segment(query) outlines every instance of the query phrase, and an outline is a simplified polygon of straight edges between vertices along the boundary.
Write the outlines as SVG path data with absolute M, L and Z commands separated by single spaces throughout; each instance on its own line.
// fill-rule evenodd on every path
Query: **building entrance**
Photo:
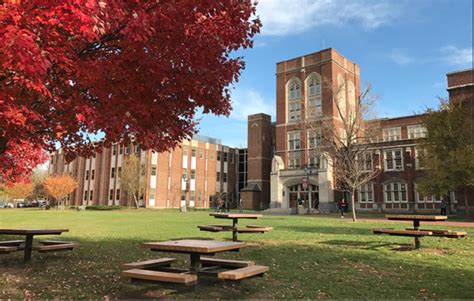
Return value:
M 297 208 L 298 200 L 302 200 L 304 208 L 312 207 L 310 208 L 316 208 L 319 201 L 319 197 L 318 186 L 309 184 L 308 188 L 304 189 L 302 184 L 297 184 L 289 187 L 289 202 L 290 208 Z

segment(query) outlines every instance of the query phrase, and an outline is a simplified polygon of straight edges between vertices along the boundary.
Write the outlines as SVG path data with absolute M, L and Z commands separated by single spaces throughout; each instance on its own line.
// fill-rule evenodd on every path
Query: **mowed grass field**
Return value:
M 13 209 L 0 211 L 0 228 L 69 228 L 70 232 L 48 238 L 78 241 L 81 247 L 71 252 L 46 253 L 40 254 L 34 251 L 32 263 L 22 264 L 22 251 L 0 256 L 0 298 L 101 298 L 105 296 L 112 298 L 258 298 L 401 298 L 405 299 L 422 298 L 474 298 L 474 227 L 461 228 L 438 225 L 429 227 L 468 231 L 468 237 L 460 239 L 429 237 L 422 238 L 420 251 L 408 248 L 413 244 L 413 238 L 376 235 L 372 234 L 371 227 L 409 227 L 410 223 L 388 223 L 377 221 L 353 221 L 319 216 L 266 216 L 258 220 L 242 220 L 239 225 L 257 224 L 275 227 L 273 231 L 263 234 L 241 234 L 240 238 L 249 244 L 238 253 L 233 252 L 221 253 L 218 257 L 254 261 L 258 264 L 270 266 L 270 272 L 264 277 L 245 280 L 238 284 L 203 278 L 197 286 L 190 287 L 132 282 L 120 276 L 123 263 L 168 256 L 176 256 L 181 267 L 187 267 L 189 259 L 186 255 L 155 253 L 141 247 L 143 242 L 189 238 L 228 240 L 232 234 L 228 232 L 215 233 L 199 231 L 196 226 L 202 224 L 230 223 L 230 220 L 216 220 L 203 211 L 183 213 L 166 210 L 145 210 L 93 211 L 79 212 L 71 211 Z M 14 238 L 10 236 L 0 236 L 1 241 Z

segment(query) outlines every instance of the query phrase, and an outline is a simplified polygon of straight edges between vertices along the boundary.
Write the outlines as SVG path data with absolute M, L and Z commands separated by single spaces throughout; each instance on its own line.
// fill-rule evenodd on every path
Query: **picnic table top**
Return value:
M 254 214 L 236 213 L 211 213 L 208 215 L 213 216 L 216 218 L 235 219 L 243 218 L 244 219 L 256 219 L 262 217 L 262 214 Z
M 37 229 L 31 228 L 0 228 L 0 234 L 22 235 L 43 235 L 60 234 L 64 232 L 68 232 L 70 230 L 66 229 L 43 229 L 35 228 Z
M 443 215 L 386 215 L 385 217 L 390 220 L 399 220 L 416 221 L 414 220 L 423 221 L 443 221 L 447 220 L 448 217 Z
M 208 254 L 212 253 L 229 251 L 233 250 L 237 250 L 241 248 L 246 246 L 246 244 L 242 242 L 226 242 L 222 241 L 202 240 L 173 240 L 175 241 L 153 242 L 145 243 L 144 246 L 154 251 L 184 252 Z

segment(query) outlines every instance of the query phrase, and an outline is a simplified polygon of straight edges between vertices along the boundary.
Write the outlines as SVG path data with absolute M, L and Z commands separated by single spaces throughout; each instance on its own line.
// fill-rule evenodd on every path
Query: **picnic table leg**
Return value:
M 191 258 L 190 273 L 193 274 L 198 274 L 199 270 L 200 262 L 200 254 L 195 253 L 191 253 Z
M 236 236 L 238 235 L 237 230 L 238 219 L 234 218 L 233 220 L 232 231 L 233 232 L 232 239 L 234 242 L 237 241 L 238 237 Z
M 33 242 L 33 235 L 26 235 L 24 253 L 24 262 L 29 262 L 31 259 L 32 248 Z
M 420 226 L 420 221 L 418 220 L 414 220 L 413 223 L 414 230 L 418 231 Z M 415 239 L 415 249 L 419 249 L 420 247 L 420 238 L 418 237 L 413 238 Z

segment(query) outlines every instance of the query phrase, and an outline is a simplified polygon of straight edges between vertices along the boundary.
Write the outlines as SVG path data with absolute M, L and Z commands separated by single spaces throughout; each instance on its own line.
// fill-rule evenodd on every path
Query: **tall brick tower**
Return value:
M 248 120 L 248 176 L 247 180 L 248 186 L 241 190 L 243 205 L 245 209 L 262 210 L 269 207 L 270 199 L 270 180 L 269 176 L 271 171 L 271 163 L 273 155 L 272 148 L 272 130 L 271 115 L 262 114 L 249 115 Z

